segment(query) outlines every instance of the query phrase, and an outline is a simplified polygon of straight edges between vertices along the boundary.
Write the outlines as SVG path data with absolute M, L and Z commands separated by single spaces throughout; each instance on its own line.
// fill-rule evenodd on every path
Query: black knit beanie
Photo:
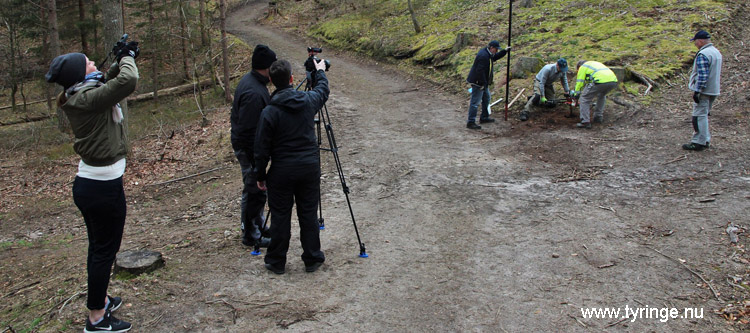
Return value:
M 47 82 L 60 84 L 65 90 L 74 84 L 82 81 L 85 79 L 86 69 L 86 56 L 81 53 L 69 53 L 55 57 L 52 61 L 48 72 L 45 76 Z
M 271 50 L 268 46 L 260 44 L 255 47 L 252 57 L 252 69 L 265 69 L 269 68 L 274 61 L 276 61 L 276 56 L 275 52 Z

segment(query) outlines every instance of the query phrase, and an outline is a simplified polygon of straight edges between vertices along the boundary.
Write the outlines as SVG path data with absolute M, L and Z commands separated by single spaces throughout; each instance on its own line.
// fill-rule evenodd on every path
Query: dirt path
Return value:
M 301 320 L 290 327 L 296 330 L 448 330 L 569 331 L 588 328 L 601 329 L 618 320 L 582 319 L 580 307 L 647 307 L 700 308 L 704 319 L 674 319 L 662 324 L 656 317 L 617 324 L 635 330 L 713 330 L 726 328 L 724 321 L 711 312 L 720 307 L 707 287 L 686 269 L 651 249 L 679 258 L 723 286 L 721 274 L 714 274 L 709 267 L 734 268 L 719 261 L 729 250 L 722 227 L 730 220 L 741 224 L 748 209 L 746 166 L 744 159 L 732 161 L 732 152 L 718 149 L 702 156 L 688 154 L 685 162 L 666 163 L 684 154 L 677 144 L 689 134 L 685 124 L 669 124 L 652 118 L 664 131 L 654 136 L 652 127 L 625 120 L 591 131 L 576 131 L 572 121 L 557 114 L 524 125 L 514 121 L 488 125 L 480 133 L 463 129 L 466 97 L 445 94 L 434 85 L 404 76 L 375 63 L 326 51 L 322 55 L 333 62 L 330 76 L 332 95 L 328 106 L 341 150 L 341 159 L 351 187 L 355 214 L 371 259 L 357 259 L 356 240 L 331 159 L 325 159 L 324 210 L 329 229 L 321 234 L 328 260 L 320 274 L 304 274 L 298 257 L 290 260 L 288 274 L 277 278 L 263 271 L 260 258 L 241 256 L 238 271 L 249 270 L 251 275 L 227 271 L 226 279 L 212 278 L 207 290 L 231 290 L 232 299 L 263 299 L 280 303 L 273 310 L 243 313 L 235 325 L 220 325 L 230 330 L 252 323 L 254 327 L 268 329 Z M 254 4 L 231 15 L 230 31 L 251 44 L 265 43 L 298 66 L 305 60 L 305 41 L 254 25 L 250 18 L 264 8 Z M 634 111 L 610 103 L 608 113 L 622 118 Z M 717 201 L 703 204 L 696 199 L 713 196 Z M 667 134 L 680 137 L 665 145 Z M 248 285 L 236 290 L 237 280 Z
M 530 122 L 502 121 L 475 132 L 464 128 L 468 97 L 445 93 L 440 87 L 366 59 L 327 50 L 321 56 L 332 61 L 330 112 L 358 226 L 370 258 L 358 258 L 359 250 L 343 192 L 330 154 L 323 154 L 323 208 L 327 229 L 320 234 L 327 261 L 318 273 L 305 274 L 294 227 L 286 275 L 272 275 L 263 268 L 262 256 L 255 257 L 240 245 L 238 229 L 240 174 L 226 140 L 201 139 L 212 131 L 229 135 L 228 112 L 211 114 L 213 127 L 186 133 L 195 136 L 200 149 L 215 150 L 213 159 L 190 165 L 198 171 L 223 166 L 220 171 L 164 186 L 141 186 L 131 191 L 123 250 L 145 248 L 163 251 L 168 266 L 154 274 L 112 284 L 112 292 L 127 299 L 120 316 L 133 322 L 135 332 L 379 331 L 506 331 L 510 332 L 627 330 L 632 331 L 722 331 L 741 330 L 713 312 L 748 298 L 747 292 L 726 282 L 750 278 L 746 236 L 733 247 L 724 231 L 728 222 L 746 226 L 750 205 L 747 112 L 737 100 L 747 96 L 743 89 L 727 89 L 712 116 L 712 149 L 701 153 L 684 153 L 678 146 L 690 136 L 688 97 L 680 87 L 662 89 L 649 107 L 627 108 L 610 102 L 607 107 L 605 124 L 587 132 L 575 129 L 565 110 L 533 114 Z M 35 297 L 55 299 L 51 312 L 40 311 L 40 317 L 70 321 L 74 331 L 79 328 L 86 299 L 72 293 L 84 289 L 85 234 L 71 201 L 63 212 L 0 227 L 4 234 L 25 234 L 44 227 L 74 246 L 46 245 L 2 250 L 3 298 Z M 254 23 L 265 4 L 256 1 L 231 14 L 228 30 L 251 45 L 266 44 L 294 65 L 298 78 L 303 71 L 307 41 Z M 623 308 L 658 308 L 660 313 L 631 320 L 583 318 L 581 307 Z M 702 318 L 660 320 L 664 309 L 696 309 Z M 726 57 L 728 68 L 741 68 L 746 57 Z M 736 71 L 734 82 L 750 81 L 747 71 Z M 38 286 L 8 293 L 39 279 Z M 709 287 L 716 288 L 722 301 L 717 301 Z M 72 294 L 67 309 L 57 309 Z M 667 103 L 660 96 L 681 96 Z

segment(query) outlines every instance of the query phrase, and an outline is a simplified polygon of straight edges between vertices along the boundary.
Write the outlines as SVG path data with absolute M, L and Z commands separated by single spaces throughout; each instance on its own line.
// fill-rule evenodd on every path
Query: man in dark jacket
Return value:
M 285 273 L 286 256 L 291 236 L 291 210 L 296 201 L 298 219 L 300 226 L 300 238 L 303 250 L 302 257 L 307 272 L 315 272 L 325 260 L 324 253 L 320 250 L 319 227 L 316 211 L 319 198 L 320 180 L 319 150 L 314 128 L 314 119 L 316 114 L 324 105 L 328 98 L 329 92 L 328 81 L 324 73 L 325 67 L 324 60 L 318 60 L 315 65 L 315 84 L 311 91 L 297 91 L 292 86 L 291 64 L 284 60 L 278 60 L 272 64 L 269 70 L 271 79 L 276 89 L 272 95 L 270 103 L 263 111 L 258 126 L 255 143 L 255 157 L 258 189 L 267 190 L 272 220 L 270 231 L 271 241 L 264 259 L 266 268 L 277 274 Z M 270 170 L 265 171 L 270 159 Z
M 480 123 L 491 123 L 495 121 L 494 119 L 489 117 L 490 92 L 489 87 L 493 82 L 493 70 L 494 62 L 506 55 L 511 47 L 498 51 L 500 44 L 498 41 L 494 40 L 488 44 L 488 47 L 480 49 L 477 54 L 469 74 L 466 81 L 471 84 L 471 97 L 468 114 L 467 128 L 472 129 L 481 129 L 481 126 L 476 124 L 477 109 L 481 100 L 482 106 L 482 112 L 480 118 Z
M 267 237 L 262 237 L 263 215 L 263 210 L 266 200 L 266 193 L 258 189 L 256 185 L 256 180 L 252 172 L 254 166 L 253 159 L 253 150 L 257 124 L 262 110 L 270 102 L 270 95 L 266 86 L 270 82 L 269 67 L 276 59 L 275 53 L 265 45 L 257 45 L 252 55 L 252 71 L 243 77 L 236 88 L 231 113 L 231 141 L 233 149 L 241 167 L 243 184 L 241 207 L 241 214 L 242 244 L 249 246 L 257 245 L 267 247 L 270 241 Z

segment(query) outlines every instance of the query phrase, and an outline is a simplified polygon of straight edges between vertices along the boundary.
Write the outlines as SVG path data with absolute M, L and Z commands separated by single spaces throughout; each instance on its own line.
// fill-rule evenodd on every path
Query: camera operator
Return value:
M 264 259 L 266 268 L 277 274 L 285 273 L 286 256 L 291 236 L 291 211 L 295 201 L 300 227 L 300 239 L 303 250 L 302 257 L 306 272 L 315 272 L 325 260 L 324 253 L 320 250 L 319 225 L 316 214 L 320 188 L 320 158 L 314 126 L 315 115 L 324 105 L 329 95 L 328 81 L 324 73 L 325 60 L 315 60 L 315 71 L 311 73 L 315 83 L 311 91 L 297 91 L 292 86 L 293 80 L 291 64 L 287 61 L 279 60 L 272 64 L 269 70 L 270 77 L 276 89 L 271 96 L 270 104 L 264 108 L 258 126 L 255 142 L 255 157 L 258 189 L 267 190 L 272 220 L 270 231 L 271 241 Z M 266 168 L 270 159 L 271 165 L 266 174 Z
M 261 236 L 266 230 L 262 230 L 264 222 L 263 211 L 266 201 L 266 193 L 258 189 L 252 170 L 254 166 L 253 159 L 253 149 L 257 125 L 262 110 L 270 102 L 270 95 L 266 85 L 270 82 L 269 67 L 276 59 L 276 54 L 267 45 L 257 45 L 253 51 L 252 60 L 252 71 L 243 77 L 236 88 L 230 117 L 231 127 L 231 143 L 236 157 L 241 167 L 243 186 L 241 204 L 241 219 L 242 243 L 247 246 L 267 247 L 270 241 L 268 237 Z
M 106 76 L 83 53 L 71 53 L 59 56 L 53 59 L 45 76 L 47 81 L 59 84 L 65 89 L 57 98 L 57 104 L 65 113 L 70 122 L 75 137 L 74 150 L 81 158 L 73 185 L 73 198 L 83 217 L 86 225 L 89 243 L 87 262 L 88 281 L 87 306 L 90 311 L 86 321 L 84 332 L 110 331 L 125 332 L 131 328 L 131 324 L 113 317 L 111 313 L 122 305 L 122 298 L 109 296 L 107 292 L 111 269 L 122 240 L 126 214 L 126 202 L 122 178 L 126 165 L 126 156 L 129 150 L 126 128 L 127 113 L 123 113 L 119 103 L 135 90 L 139 75 L 134 59 L 139 55 L 138 42 L 122 42 L 113 51 L 118 61 L 111 66 Z

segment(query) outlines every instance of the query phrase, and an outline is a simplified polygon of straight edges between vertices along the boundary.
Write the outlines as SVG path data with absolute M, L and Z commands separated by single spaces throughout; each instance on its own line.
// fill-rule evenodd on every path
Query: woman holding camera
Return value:
M 73 187 L 73 199 L 84 218 L 89 241 L 87 262 L 88 282 L 87 306 L 90 311 L 83 332 L 124 332 L 130 330 L 131 324 L 113 317 L 110 313 L 120 307 L 122 301 L 120 297 L 112 297 L 107 294 L 110 272 L 121 243 L 126 215 L 126 203 L 122 178 L 126 164 L 125 158 L 129 150 L 126 128 L 126 118 L 118 103 L 134 91 L 139 77 L 135 61 L 139 51 L 136 41 L 123 45 L 117 52 L 117 63 L 112 65 L 106 76 L 96 68 L 95 64 L 82 53 L 70 53 L 56 57 L 51 64 L 45 80 L 62 85 L 64 91 L 57 97 L 57 104 L 69 119 L 75 137 L 74 150 L 81 157 Z

